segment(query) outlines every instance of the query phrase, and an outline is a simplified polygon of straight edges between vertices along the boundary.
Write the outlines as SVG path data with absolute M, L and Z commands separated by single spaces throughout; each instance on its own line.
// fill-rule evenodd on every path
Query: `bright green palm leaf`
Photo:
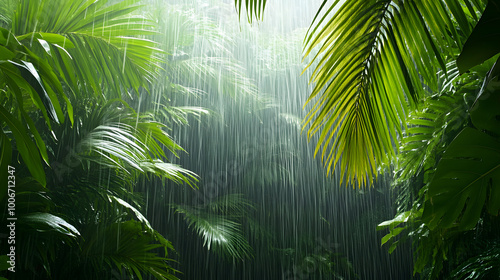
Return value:
M 254 21 L 254 16 L 256 20 L 262 20 L 263 18 L 265 8 L 267 0 L 235 0 L 235 5 L 237 12 L 241 19 L 241 13 L 243 12 L 243 7 L 246 9 L 248 21 L 250 22 Z M 242 8 L 242 4 L 244 4 L 244 5 Z
M 318 13 L 306 39 L 306 56 L 316 53 L 310 66 L 315 65 L 311 80 L 315 87 L 308 101 L 316 100 L 305 120 L 305 126 L 309 125 L 308 137 L 320 132 L 316 153 L 323 148 L 322 157 L 328 170 L 333 169 L 339 164 L 347 182 L 356 182 L 361 186 L 371 182 L 378 175 L 378 167 L 387 165 L 393 157 L 408 113 L 425 94 L 423 83 L 432 89 L 437 89 L 437 79 L 435 74 L 438 68 L 445 68 L 443 56 L 446 44 L 452 45 L 454 41 L 450 39 L 444 39 L 438 34 L 444 34 L 452 28 L 452 39 L 459 39 L 452 21 L 456 20 L 463 30 L 470 31 L 472 25 L 465 15 L 464 6 L 472 7 L 472 3 L 462 6 L 460 1 L 377 1 L 348 1 L 342 4 L 336 2 L 328 7 L 325 1 L 322 7 L 326 12 L 321 18 Z

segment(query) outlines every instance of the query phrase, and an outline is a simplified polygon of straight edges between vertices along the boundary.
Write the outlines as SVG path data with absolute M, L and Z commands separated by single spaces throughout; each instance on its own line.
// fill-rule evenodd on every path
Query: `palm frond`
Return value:
M 194 206 L 171 204 L 172 208 L 178 213 L 184 214 L 189 228 L 193 228 L 203 240 L 203 246 L 207 246 L 207 250 L 214 250 L 216 253 L 242 260 L 252 257 L 252 249 L 245 237 L 241 233 L 242 229 L 240 224 L 234 221 L 234 218 L 245 216 L 249 207 L 252 207 L 251 202 L 243 198 L 241 194 L 229 194 L 220 197 L 203 205 Z
M 51 231 L 73 238 L 80 235 L 79 231 L 72 225 L 63 219 L 59 217 L 49 213 L 33 212 L 20 217 L 21 227 L 30 227 L 36 230 L 41 231 Z
M 153 22 L 142 16 L 130 14 L 140 7 L 135 1 L 125 1 L 111 5 L 107 5 L 108 0 L 96 1 L 82 0 L 75 2 L 70 2 L 62 0 L 54 1 L 23 1 L 19 2 L 12 24 L 12 32 L 17 35 L 25 35 L 26 40 L 32 40 L 32 32 L 42 32 L 58 34 L 64 36 L 69 43 L 76 47 L 65 51 L 65 44 L 47 48 L 48 53 L 39 53 L 47 60 L 52 61 L 59 71 L 61 78 L 71 85 L 74 93 L 90 87 L 95 93 L 100 93 L 109 88 L 116 94 L 121 93 L 122 89 L 138 91 L 139 88 L 154 80 L 159 63 L 157 44 L 145 37 L 155 34 Z
M 7 28 L 11 23 L 13 14 L 10 12 L 13 11 L 17 2 L 16 0 L 5 0 L 0 3 L 0 27 Z
M 88 261 L 93 267 L 95 272 L 101 272 L 103 265 L 116 270 L 120 272 L 124 269 L 129 276 L 143 279 L 143 273 L 151 275 L 157 279 L 161 280 L 168 279 L 178 279 L 174 275 L 176 271 L 168 264 L 171 260 L 166 257 L 161 257 L 152 251 L 158 248 L 164 248 L 166 253 L 173 248 L 171 244 L 157 232 L 144 231 L 142 223 L 133 220 L 124 222 L 110 224 L 103 227 L 89 227 L 84 235 L 85 241 L 82 245 L 83 255 L 87 257 Z M 95 275 L 86 275 L 90 277 L 95 277 Z M 101 232 L 97 236 L 95 232 Z
M 204 205 L 204 209 L 205 208 L 213 213 L 221 213 L 228 216 L 241 216 L 248 212 L 248 208 L 253 208 L 253 204 L 249 200 L 245 199 L 243 194 L 228 194 L 216 198 L 216 199 L 210 201 Z
M 437 78 L 435 74 L 439 68 L 446 69 L 445 63 L 446 48 L 450 46 L 462 47 L 462 40 L 455 27 L 455 21 L 464 34 L 470 33 L 474 19 L 466 17 L 466 10 L 474 12 L 474 4 L 482 4 L 475 1 L 406 1 L 374 0 L 372 1 L 348 1 L 344 3 L 336 1 L 328 8 L 324 2 L 311 27 L 306 38 L 306 56 L 316 53 L 310 65 L 317 64 L 311 78 L 314 88 L 307 102 L 315 100 L 304 122 L 304 128 L 309 124 L 308 137 L 320 133 L 315 153 L 322 149 L 321 156 L 329 173 L 340 163 L 342 180 L 346 177 L 347 183 L 354 182 L 361 186 L 371 182 L 377 175 L 380 166 L 388 165 L 394 156 L 396 147 L 410 109 L 416 108 L 417 103 L 425 94 L 425 88 L 437 90 Z M 451 32 L 451 36 L 443 35 Z
M 241 14 L 243 13 L 243 8 L 245 8 L 247 12 L 247 18 L 250 23 L 254 20 L 254 16 L 256 20 L 262 20 L 264 15 L 264 12 L 267 0 L 235 0 L 235 4 L 236 10 L 240 18 L 241 18 Z
M 462 264 L 451 273 L 451 277 L 455 279 L 464 279 L 477 280 L 482 279 L 497 278 L 500 274 L 499 268 L 500 264 L 498 256 L 500 253 L 500 245 L 496 242 L 491 243 L 493 244 L 488 244 L 487 249 L 482 253 L 476 256 L 470 258 Z
M 12 156 L 12 145 L 9 138 L 7 136 L 3 131 L 3 129 L 0 129 L 0 168 L 2 168 L 2 170 L 9 170 L 8 166 L 11 164 Z M 8 182 L 8 178 L 9 174 L 5 171 L 4 174 L 0 174 L 0 180 L 3 182 Z M 0 194 L 0 201 L 3 201 L 3 199 L 7 194 L 7 192 L 3 192 L 5 193 Z
M 185 206 L 177 206 L 177 212 L 185 214 L 185 218 L 188 222 L 188 226 L 193 228 L 203 240 L 203 245 L 207 247 L 208 250 L 213 250 L 218 253 L 227 254 L 232 257 L 238 259 L 245 259 L 251 256 L 251 248 L 244 236 L 241 233 L 241 225 L 231 220 L 227 219 L 222 216 L 212 214 L 207 215 L 207 214 Z
M 103 166 L 120 169 L 129 173 L 133 170 L 143 173 L 150 172 L 154 174 L 180 183 L 184 182 L 191 186 L 197 179 L 194 173 L 173 164 L 164 162 L 166 155 L 163 149 L 166 148 L 176 155 L 176 151 L 182 150 L 163 129 L 164 125 L 152 120 L 152 116 L 147 114 L 139 116 L 131 109 L 116 107 L 122 103 L 110 101 L 100 108 L 95 110 L 83 121 L 84 127 L 75 127 L 74 130 L 83 132 L 77 143 L 77 155 L 80 159 L 95 162 Z
M 42 159 L 39 151 L 35 143 L 30 138 L 25 125 L 18 120 L 2 106 L 0 106 L 0 120 L 6 123 L 10 131 L 3 131 L 3 135 L 7 134 L 13 135 L 13 138 L 16 139 L 16 147 L 22 157 L 24 162 L 32 175 L 38 182 L 45 186 L 46 182 L 45 173 L 42 163 Z M 6 159 L 11 157 L 12 155 L 6 154 L 1 156 Z M 3 153 L 9 151 L 4 149 Z M 5 144 L 10 146 L 10 142 Z
M 445 140 L 449 141 L 453 138 L 452 131 L 456 129 L 455 134 L 463 126 L 463 122 L 467 120 L 462 117 L 462 113 L 467 108 L 462 96 L 456 94 L 450 95 L 435 96 L 425 99 L 423 109 L 425 110 L 412 112 L 407 121 L 408 125 L 405 135 L 401 142 L 400 154 L 398 157 L 398 169 L 397 173 L 399 182 L 409 179 L 410 177 L 417 176 L 424 170 L 432 169 L 439 159 L 434 158 L 443 150 L 442 144 Z

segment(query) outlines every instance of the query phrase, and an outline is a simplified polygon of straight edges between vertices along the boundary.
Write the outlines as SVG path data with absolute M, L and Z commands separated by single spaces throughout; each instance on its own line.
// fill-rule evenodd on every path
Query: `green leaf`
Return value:
M 47 213 L 36 212 L 21 216 L 19 219 L 20 223 L 21 223 L 37 230 L 38 231 L 54 231 L 58 233 L 63 234 L 70 237 L 76 237 L 80 235 L 79 231 L 72 225 L 60 217 Z
M 12 157 L 12 148 L 10 140 L 0 128 L 0 169 L 2 173 L 0 175 L 0 182 L 8 182 L 7 177 L 9 174 L 7 173 L 8 169 L 9 164 L 10 165 Z M 8 187 L 5 185 L 1 187 L 2 193 L 0 193 L 0 201 L 3 201 L 3 198 L 7 195 L 7 191 L 5 189 Z
M 408 211 L 401 213 L 398 215 L 393 219 L 385 221 L 377 225 L 377 230 L 380 230 L 388 227 L 393 228 L 399 224 L 407 222 L 412 213 L 412 211 Z
M 0 258 L 0 271 L 2 271 L 7 270 L 10 266 L 8 262 L 9 260 L 9 256 L 5 255 L 1 255 Z M 3 279 L 7 279 L 2 277 L 1 276 L 0 280 Z
M 500 53 L 500 35 L 497 27 L 500 26 L 500 0 L 489 0 L 481 18 L 467 40 L 463 48 L 461 53 L 457 59 L 457 65 L 461 74 L 467 71 L 471 68 L 481 63 L 499 53 Z
M 13 61 L 8 61 L 17 67 L 20 71 L 22 76 L 31 86 L 39 95 L 51 119 L 58 123 L 59 123 L 58 112 L 60 109 L 58 102 L 52 102 L 57 100 L 52 100 L 47 91 L 45 86 L 33 64 L 29 62 L 21 61 L 24 64 L 19 64 Z M 53 106 L 56 105 L 57 107 Z
M 484 133 L 472 128 L 465 128 L 449 145 L 438 165 L 434 176 L 429 186 L 422 219 L 432 229 L 439 227 L 446 228 L 456 226 L 463 230 L 471 229 L 476 225 L 486 201 L 488 192 L 492 192 L 496 198 L 500 187 L 500 141 Z M 490 210 L 498 210 L 500 206 L 500 201 L 494 201 L 489 198 L 489 206 Z
M 249 258 L 252 254 L 252 249 L 246 239 L 241 232 L 241 226 L 240 224 L 225 217 L 225 216 L 207 212 L 194 207 L 192 207 L 185 205 L 173 205 L 177 213 L 183 213 L 190 228 L 193 228 L 203 240 L 203 246 L 207 246 L 208 250 L 214 250 L 220 253 L 226 254 L 232 257 L 240 260 Z
M 0 119 L 4 121 L 8 125 L 12 132 L 16 141 L 16 147 L 23 159 L 23 163 L 27 166 L 32 176 L 45 187 L 46 181 L 45 174 L 43 166 L 41 162 L 40 154 L 37 148 L 35 143 L 31 140 L 27 131 L 23 124 L 18 120 L 4 108 L 0 105 Z
M 16 50 L 17 47 L 21 46 L 21 44 L 12 33 L 11 30 L 10 30 L 0 27 L 0 45 L 4 46 L 11 50 L 11 51 Z
M 1 45 L 0 46 L 0 60 L 9 60 L 14 58 L 15 56 L 15 54 L 13 52 Z
M 383 237 L 381 241 L 381 245 L 383 245 L 393 238 L 400 234 L 406 227 L 396 227 L 398 228 L 391 229 L 389 233 Z
M 125 201 L 118 197 L 114 196 L 108 195 L 109 200 L 113 200 L 119 204 L 132 212 L 140 222 L 144 224 L 150 232 L 154 232 L 154 231 L 146 217 L 137 209 Z
M 235 0 L 234 3 L 235 3 L 235 7 L 240 18 L 243 11 L 242 6 L 243 3 L 245 3 L 244 7 L 245 7 L 247 13 L 248 23 L 252 23 L 254 16 L 256 20 L 263 20 L 264 12 L 267 0 Z
M 491 69 L 485 81 L 477 98 L 471 108 L 470 111 L 471 120 L 475 127 L 481 130 L 486 130 L 495 134 L 496 136 L 500 136 L 500 61 L 500 57 Z

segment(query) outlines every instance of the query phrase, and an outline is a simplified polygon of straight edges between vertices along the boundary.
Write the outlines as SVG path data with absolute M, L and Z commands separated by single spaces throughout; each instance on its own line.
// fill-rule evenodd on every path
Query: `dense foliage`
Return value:
M 16 274 L 11 274 L 1 265 L 1 275 L 14 279 L 257 279 L 337 279 L 409 277 L 401 257 L 411 255 L 407 239 L 414 250 L 413 276 L 428 279 L 492 279 L 500 277 L 499 249 L 500 173 L 500 89 L 499 42 L 500 0 L 393 0 L 323 1 L 309 30 L 294 29 L 284 38 L 269 34 L 260 35 L 236 20 L 246 9 L 248 22 L 265 19 L 266 0 L 236 0 L 231 4 L 218 3 L 220 10 L 200 8 L 189 10 L 175 1 L 43 0 L 4 0 L 0 5 L 0 176 L 4 223 L 16 215 Z M 391 210 L 386 170 L 393 170 L 397 212 Z M 15 184 L 15 215 L 7 209 L 8 194 L 4 182 Z M 373 187 L 372 192 L 339 189 L 342 184 Z M 307 128 L 307 138 L 317 147 L 314 151 L 299 133 Z M 394 256 L 386 256 L 375 241 L 380 240 Z M 235 28 L 229 31 L 220 27 L 223 20 Z M 300 63 L 302 46 L 309 63 Z M 9 245 L 1 240 L 1 252 L 9 251 Z M 313 159 L 321 151 L 321 162 Z

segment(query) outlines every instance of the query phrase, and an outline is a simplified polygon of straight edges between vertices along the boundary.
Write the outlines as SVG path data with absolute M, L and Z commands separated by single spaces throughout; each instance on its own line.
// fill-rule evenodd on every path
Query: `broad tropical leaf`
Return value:
M 484 133 L 472 128 L 465 128 L 453 141 L 446 150 L 437 167 L 436 172 L 429 186 L 427 194 L 428 198 L 425 205 L 422 218 L 432 230 L 438 226 L 445 228 L 455 226 L 457 222 L 460 229 L 469 229 L 475 227 L 485 203 L 486 203 L 491 214 L 497 215 L 500 208 L 500 141 Z
M 499 111 L 498 109 L 500 105 L 500 57 L 499 57 L 489 71 L 482 86 L 481 90 L 470 110 L 471 121 L 476 128 L 487 131 L 493 135 L 500 136 L 500 124 Z
M 49 213 L 44 213 L 37 212 L 24 215 L 19 218 L 21 227 L 30 227 L 38 231 L 52 231 L 65 235 L 69 237 L 74 238 L 80 235 L 79 231 L 72 225 L 60 217 L 54 215 Z
M 500 0 L 489 0 L 487 5 L 479 21 L 465 43 L 462 51 L 460 55 L 457 59 L 457 64 L 461 74 L 469 70 L 470 68 L 482 63 L 489 58 L 499 53 L 500 53 L 500 37 L 498 31 L 498 26 L 500 26 Z

